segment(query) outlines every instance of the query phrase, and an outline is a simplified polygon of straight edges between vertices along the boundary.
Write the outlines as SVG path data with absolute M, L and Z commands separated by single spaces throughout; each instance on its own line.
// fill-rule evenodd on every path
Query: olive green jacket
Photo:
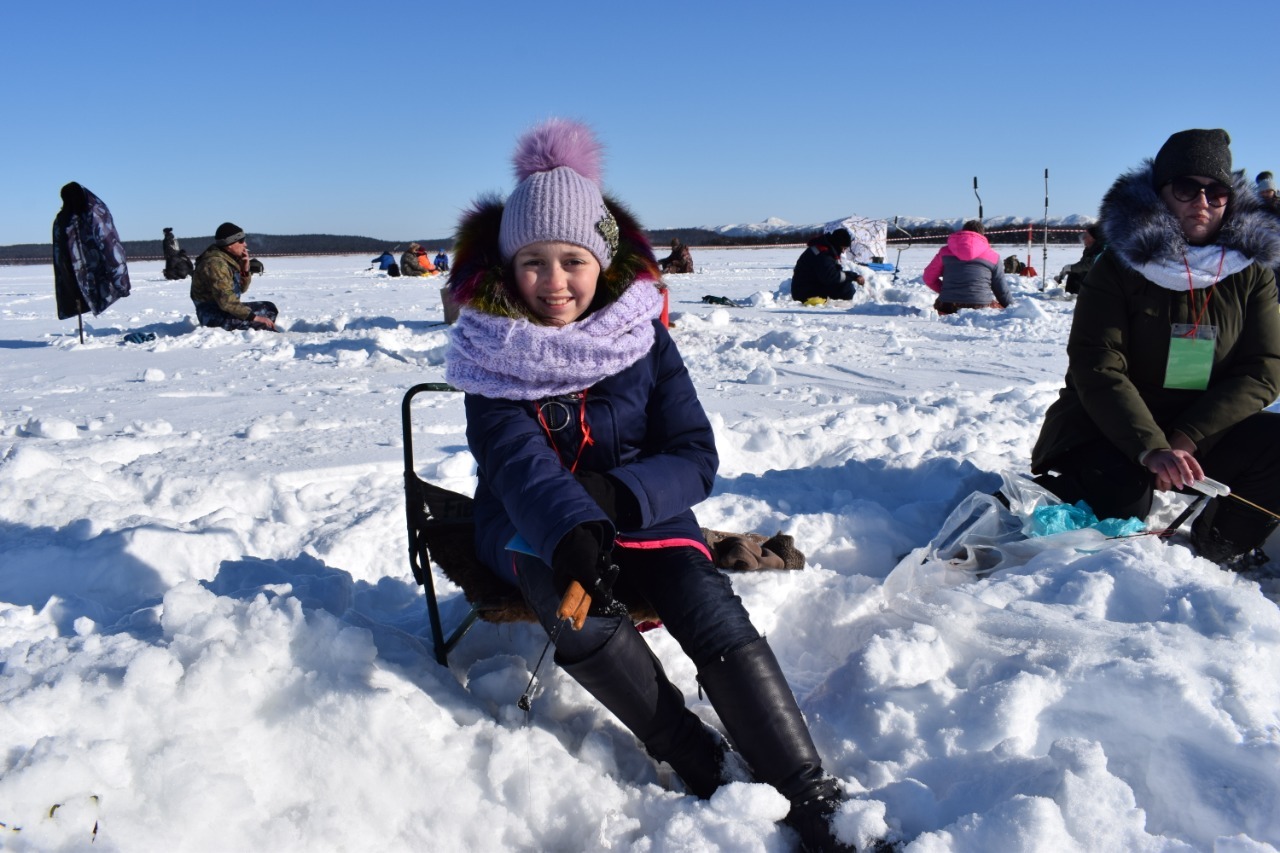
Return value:
M 1051 469 L 1056 458 L 1082 444 L 1104 437 L 1136 462 L 1143 452 L 1169 448 L 1166 434 L 1180 430 L 1204 451 L 1227 429 L 1275 402 L 1280 393 L 1280 311 L 1273 272 L 1255 263 L 1219 282 L 1213 289 L 1195 291 L 1196 311 L 1203 307 L 1206 294 L 1212 294 L 1201 323 L 1216 326 L 1217 338 L 1208 389 L 1201 391 L 1163 388 L 1172 324 L 1193 322 L 1190 293 L 1168 290 L 1147 280 L 1108 250 L 1098 258 L 1080 293 L 1067 346 L 1069 364 L 1065 387 L 1049 409 L 1031 460 L 1035 474 Z
M 239 260 L 218 246 L 212 244 L 199 256 L 191 281 L 190 296 L 198 311 L 201 303 L 213 303 L 221 312 L 241 320 L 248 320 L 254 316 L 253 311 L 247 306 L 241 303 L 240 296 L 249 289 L 252 276 L 241 272 Z
M 1117 178 L 1100 205 L 1100 225 L 1107 244 L 1082 285 L 1068 342 L 1068 369 L 1065 386 L 1049 410 L 1032 454 L 1032 472 L 1061 471 L 1064 453 L 1104 438 L 1136 463 L 1146 452 L 1170 448 L 1167 436 L 1178 430 L 1197 445 L 1197 452 L 1207 450 L 1235 425 L 1275 402 L 1280 391 L 1280 310 L 1272 267 L 1280 262 L 1280 225 L 1269 215 L 1241 170 L 1232 174 L 1232 192 L 1214 245 L 1250 261 L 1243 269 L 1233 260 L 1228 273 L 1210 287 L 1168 289 L 1145 278 L 1139 270 L 1185 266 L 1188 247 L 1182 227 L 1162 200 L 1153 180 L 1153 161 L 1149 159 Z M 1173 324 L 1193 322 L 1192 298 L 1201 323 L 1216 327 L 1217 335 L 1211 371 L 1206 390 L 1165 389 L 1164 384 Z

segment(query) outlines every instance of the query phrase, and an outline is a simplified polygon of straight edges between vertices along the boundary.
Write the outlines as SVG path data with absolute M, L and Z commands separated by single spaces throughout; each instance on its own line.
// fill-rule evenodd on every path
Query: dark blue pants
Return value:
M 623 601 L 639 595 L 651 605 L 687 656 L 700 667 L 760 637 L 741 601 L 733 591 L 729 578 L 714 566 L 702 552 L 691 546 L 642 549 L 615 547 L 613 557 L 620 570 L 615 590 Z M 559 663 L 574 663 L 588 658 L 612 636 L 625 616 L 589 616 L 582 630 L 575 631 L 567 623 L 557 631 L 557 611 L 561 597 L 553 584 L 551 568 L 535 557 L 517 553 L 516 571 L 522 594 L 549 635 L 554 638 Z
M 196 303 L 197 319 L 201 326 L 218 327 L 231 331 L 264 328 L 250 319 L 244 320 L 225 313 L 212 302 Z M 241 304 L 250 309 L 255 317 L 264 317 L 274 322 L 278 315 L 278 309 L 274 303 L 267 301 L 246 301 Z

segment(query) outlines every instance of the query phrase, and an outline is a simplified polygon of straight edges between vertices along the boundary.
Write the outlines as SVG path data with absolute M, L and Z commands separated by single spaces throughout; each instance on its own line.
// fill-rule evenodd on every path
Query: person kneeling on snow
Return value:
M 864 277 L 855 272 L 843 270 L 838 259 L 852 244 L 852 236 L 847 229 L 842 228 L 810 240 L 807 247 L 795 264 L 791 285 L 792 300 L 802 302 L 815 298 L 852 300 L 856 285 L 865 284 Z
M 734 745 L 758 780 L 774 786 L 792 803 L 787 820 L 810 850 L 852 850 L 836 838 L 830 819 L 846 798 L 839 781 L 826 775 L 803 716 L 767 640 L 759 634 L 727 577 L 715 567 L 691 507 L 708 497 L 718 465 L 714 434 L 676 345 L 658 318 L 662 307 L 657 262 L 640 226 L 625 208 L 600 193 L 599 143 L 585 125 L 553 119 L 522 136 L 515 154 L 519 185 L 506 201 L 483 197 L 460 221 L 449 288 L 461 311 L 446 350 L 446 381 L 465 392 L 467 442 L 477 463 L 475 547 L 489 570 L 519 589 L 556 646 L 555 661 L 638 737 L 653 758 L 670 764 L 693 795 L 708 799 L 725 780 L 727 744 L 692 711 L 628 616 L 625 600 L 646 600 L 698 669 L 698 679 Z M 581 622 L 565 622 L 559 614 L 583 589 L 591 598 Z
M 1050 408 L 1032 454 L 1032 471 L 1041 483 L 1067 502 L 1086 501 L 1099 518 L 1146 518 L 1153 505 L 1153 490 L 1183 490 L 1206 476 L 1227 484 L 1233 495 L 1212 499 L 1193 523 L 1191 541 L 1199 555 L 1229 567 L 1247 568 L 1277 523 L 1272 516 L 1233 498 L 1237 495 L 1272 512 L 1280 509 L 1280 413 L 1265 411 L 1280 395 L 1280 313 L 1273 265 L 1280 261 L 1280 234 L 1243 172 L 1233 172 L 1227 132 L 1195 129 L 1172 134 L 1155 158 L 1120 176 L 1103 198 L 1099 217 L 1108 247 L 1097 259 L 1079 294 L 1067 346 L 1068 368 L 1065 387 Z
M 934 307 L 940 315 L 950 315 L 961 309 L 1002 309 L 1010 305 L 1010 295 L 1004 279 L 1003 262 L 984 236 L 984 227 L 979 220 L 971 220 L 964 223 L 960 230 L 950 235 L 946 244 L 929 263 L 923 274 L 924 284 L 938 294 Z
M 416 242 L 410 244 L 406 251 L 401 256 L 400 271 L 403 276 L 424 276 L 433 275 L 438 271 L 428 256 L 425 250 Z
M 220 225 L 215 233 L 215 242 L 199 256 L 191 282 L 190 293 L 200 325 L 231 330 L 258 329 L 274 330 L 278 312 L 274 303 L 265 301 L 247 302 L 240 298 L 249 288 L 252 276 L 250 260 L 244 230 L 227 221 Z

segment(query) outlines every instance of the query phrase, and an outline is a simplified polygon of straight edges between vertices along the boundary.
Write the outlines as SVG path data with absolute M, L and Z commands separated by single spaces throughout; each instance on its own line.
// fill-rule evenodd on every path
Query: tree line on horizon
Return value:
M 372 258 L 386 251 L 401 253 L 411 242 L 418 242 L 432 254 L 441 249 L 452 254 L 453 237 L 394 241 L 359 236 L 314 234 L 294 235 L 272 235 L 248 233 L 251 255 L 261 256 L 370 254 Z M 791 231 L 754 235 L 730 235 L 704 228 L 674 228 L 670 229 L 648 229 L 646 233 L 659 255 L 674 237 L 690 247 L 741 247 L 782 245 L 801 245 L 822 233 L 820 229 L 809 231 Z M 0 247 L 0 264 L 38 264 L 51 262 L 52 250 L 50 243 L 26 243 Z M 953 229 L 930 226 L 893 228 L 889 236 L 895 245 L 908 239 L 921 242 L 944 239 Z M 122 241 L 127 257 L 137 260 L 163 259 L 162 239 L 158 239 Z M 213 236 L 183 237 L 179 235 L 179 243 L 193 259 L 213 243 Z M 1078 230 L 1050 227 L 1049 243 L 1075 243 L 1078 238 Z M 1032 241 L 1038 244 L 1043 242 L 1043 224 L 1032 224 Z M 1016 238 L 994 242 L 1022 243 L 1026 232 L 1024 225 Z

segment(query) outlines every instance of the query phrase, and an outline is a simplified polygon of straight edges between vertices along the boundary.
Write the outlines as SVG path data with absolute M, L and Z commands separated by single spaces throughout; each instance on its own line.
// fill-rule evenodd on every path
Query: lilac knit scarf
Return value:
M 544 326 L 522 319 L 501 317 L 464 308 L 452 331 L 446 354 L 446 381 L 465 392 L 498 399 L 531 400 L 580 391 L 637 363 L 652 347 L 654 340 L 653 320 L 661 312 L 661 294 L 651 281 L 637 281 L 612 303 L 584 319 L 562 326 Z

